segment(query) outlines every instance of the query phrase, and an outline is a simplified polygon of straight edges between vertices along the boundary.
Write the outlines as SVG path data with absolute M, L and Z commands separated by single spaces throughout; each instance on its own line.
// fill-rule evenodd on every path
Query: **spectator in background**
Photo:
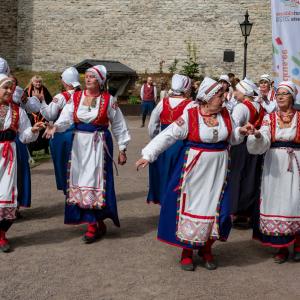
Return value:
M 165 83 L 164 81 L 161 85 L 160 97 L 160 101 L 161 101 L 168 96 L 168 89 L 166 81 Z
M 37 75 L 36 75 L 34 76 L 33 76 L 29 84 L 25 90 L 25 94 L 29 97 L 35 96 L 37 98 L 42 102 L 45 100 L 46 104 L 50 104 L 52 100 L 52 97 L 50 93 L 47 88 L 43 85 L 43 81 L 41 76 Z M 36 151 L 44 149 L 45 153 L 45 154 L 49 154 L 49 141 L 45 139 L 41 138 L 45 130 L 41 130 L 38 138 L 34 143 L 30 143 L 28 146 L 30 154 L 31 156 L 33 151 Z M 41 122 L 45 120 L 41 113 L 39 112 L 37 113 L 29 113 L 28 116 L 30 120 L 32 125 L 38 122 Z
M 148 77 L 147 80 L 142 86 L 141 90 L 140 95 L 142 102 L 142 123 L 141 127 L 144 127 L 147 115 L 151 115 L 151 113 L 153 110 L 155 106 L 157 97 L 157 89 L 155 85 L 153 83 L 152 77 Z
M 235 78 L 236 78 L 234 73 L 228 73 L 227 76 L 228 74 L 229 80 L 232 86 L 234 84 Z
M 194 81 L 192 86 L 191 97 L 194 101 L 195 100 L 200 86 L 200 81 Z

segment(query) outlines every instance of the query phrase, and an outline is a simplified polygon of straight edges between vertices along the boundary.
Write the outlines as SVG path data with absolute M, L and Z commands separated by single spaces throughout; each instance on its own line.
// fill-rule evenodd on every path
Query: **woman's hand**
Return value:
M 245 136 L 252 135 L 255 129 L 253 125 L 249 123 L 248 122 L 245 126 L 241 127 L 240 128 L 239 130 L 240 134 L 241 134 Z
M 258 139 L 261 138 L 261 136 L 262 136 L 260 131 L 256 129 L 255 128 L 253 134 L 255 137 L 256 138 Z
M 45 131 L 42 137 L 48 139 L 53 138 L 55 133 L 56 133 L 57 129 L 57 126 L 53 124 L 49 123 L 48 123 Z
M 37 91 L 33 90 L 32 92 L 32 96 L 36 96 L 34 97 L 38 98 L 38 99 L 41 103 L 44 99 L 43 95 Z
M 126 152 L 124 151 L 119 151 L 118 160 L 118 164 L 121 165 L 125 165 L 127 161 L 127 159 Z
M 38 133 L 38 132 L 46 127 L 44 123 L 42 122 L 38 122 L 36 123 L 32 126 L 31 131 L 34 133 Z
M 136 167 L 138 172 L 139 170 L 140 167 L 143 168 L 147 167 L 149 165 L 149 161 L 145 159 L 142 158 L 140 159 L 136 162 Z

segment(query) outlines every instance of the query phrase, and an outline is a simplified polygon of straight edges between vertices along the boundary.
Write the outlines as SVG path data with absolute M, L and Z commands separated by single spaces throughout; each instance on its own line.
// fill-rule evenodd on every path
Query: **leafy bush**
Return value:
M 137 96 L 130 96 L 128 100 L 128 104 L 140 104 L 141 102 L 139 97 Z
M 186 42 L 187 46 L 187 57 L 185 61 L 184 62 L 181 72 L 184 75 L 188 76 L 193 79 L 196 78 L 199 74 L 199 66 L 197 54 L 197 49 L 195 44 L 189 41 L 190 42 Z

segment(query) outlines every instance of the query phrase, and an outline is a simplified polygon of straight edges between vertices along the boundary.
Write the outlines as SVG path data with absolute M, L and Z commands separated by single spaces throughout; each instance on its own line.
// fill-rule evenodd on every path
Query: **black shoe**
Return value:
M 84 235 L 82 239 L 84 243 L 89 244 L 93 243 L 94 242 L 99 238 L 97 237 L 99 236 L 95 235 L 92 237 L 90 237 L 86 235 Z
M 217 268 L 217 264 L 213 261 L 204 261 L 204 267 L 208 270 L 216 270 Z
M 10 246 L 8 242 L 7 244 L 3 245 L 0 246 L 0 251 L 6 253 L 8 253 L 10 250 Z
M 300 262 L 300 252 L 296 251 L 298 252 L 295 251 L 294 253 L 293 260 L 296 262 Z
M 145 127 L 145 124 L 143 124 L 142 123 L 141 128 Z
M 289 257 L 289 253 L 288 250 L 279 250 L 277 254 L 274 255 L 274 262 L 278 264 L 282 264 L 286 262 L 287 261 Z

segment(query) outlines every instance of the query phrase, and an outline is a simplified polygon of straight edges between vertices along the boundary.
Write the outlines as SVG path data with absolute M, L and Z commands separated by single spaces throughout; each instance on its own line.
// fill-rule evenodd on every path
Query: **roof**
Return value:
M 89 68 L 96 65 L 104 65 L 107 69 L 109 77 L 110 76 L 115 75 L 132 76 L 136 77 L 137 76 L 136 71 L 135 71 L 126 65 L 123 64 L 118 61 L 101 60 L 91 59 L 87 59 L 73 66 L 78 70 L 79 73 L 83 73 Z

